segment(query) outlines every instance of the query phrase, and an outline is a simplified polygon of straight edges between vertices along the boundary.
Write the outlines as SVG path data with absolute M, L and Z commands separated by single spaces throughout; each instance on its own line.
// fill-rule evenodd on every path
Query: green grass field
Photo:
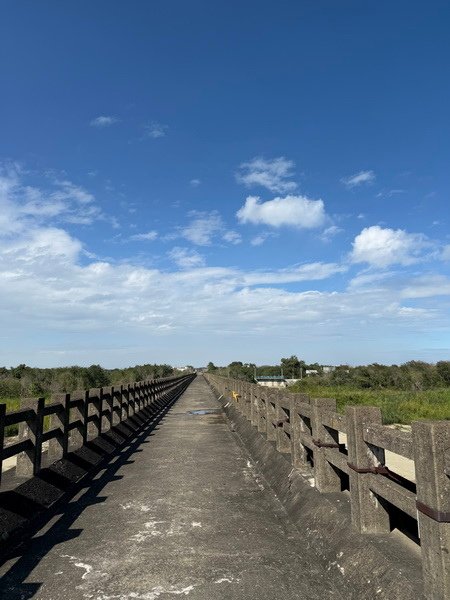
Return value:
M 343 386 L 326 386 L 316 385 L 308 380 L 288 388 L 293 391 L 306 393 L 312 397 L 324 397 L 337 399 L 338 412 L 343 412 L 345 405 L 365 405 L 381 407 L 384 424 L 400 423 L 408 424 L 415 420 L 423 419 L 446 420 L 450 419 L 450 388 L 439 388 L 423 391 L 401 391 L 393 389 L 365 390 Z

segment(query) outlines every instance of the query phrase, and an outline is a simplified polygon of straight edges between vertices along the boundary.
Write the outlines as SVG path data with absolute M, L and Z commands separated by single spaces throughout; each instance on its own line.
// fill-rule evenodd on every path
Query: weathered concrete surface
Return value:
M 336 567 L 325 568 L 310 547 L 305 547 L 301 534 L 294 528 L 282 506 L 261 478 L 220 411 L 216 414 L 192 415 L 191 410 L 221 407 L 203 378 L 197 378 L 152 432 L 145 430 L 99 473 L 89 487 L 83 490 L 32 540 L 17 551 L 0 570 L 2 599 L 75 600 L 150 600 L 186 596 L 193 600 L 234 599 L 246 600 L 255 599 L 348 599 Z
M 419 600 L 423 598 L 423 580 L 420 550 L 412 541 L 397 531 L 380 535 L 361 535 L 351 526 L 349 496 L 342 493 L 319 493 L 314 486 L 314 478 L 308 473 L 292 468 L 290 457 L 277 451 L 274 443 L 270 442 L 237 411 L 232 402 L 222 399 L 226 415 L 254 461 L 257 468 L 275 492 L 298 530 L 302 532 L 302 543 L 305 550 L 315 552 L 317 558 L 332 574 L 335 567 L 347 583 L 347 600 Z

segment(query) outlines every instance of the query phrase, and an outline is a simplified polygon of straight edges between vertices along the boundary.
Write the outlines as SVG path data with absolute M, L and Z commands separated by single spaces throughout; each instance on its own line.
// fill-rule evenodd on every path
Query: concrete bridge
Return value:
M 5 599 L 74 600 L 149 600 L 188 596 L 194 600 L 231 599 L 414 599 L 443 600 L 450 597 L 449 460 L 450 422 L 415 424 L 412 436 L 384 428 L 375 409 L 349 409 L 346 416 L 336 414 L 334 402 L 279 392 L 227 379 L 186 376 L 64 395 L 48 405 L 39 400 L 28 400 L 20 411 L 0 414 L 0 432 L 8 425 L 20 423 L 19 440 L 11 446 L 0 445 L 2 460 L 17 455 L 17 468 L 5 474 L 0 494 L 1 563 L 0 597 Z M 416 481 L 410 481 L 386 468 L 384 450 L 414 459 Z M 44 415 L 51 415 L 50 429 L 44 431 Z

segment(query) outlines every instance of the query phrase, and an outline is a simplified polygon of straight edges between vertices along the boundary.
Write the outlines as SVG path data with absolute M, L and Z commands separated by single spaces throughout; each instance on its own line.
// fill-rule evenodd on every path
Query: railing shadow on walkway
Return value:
M 77 537 L 82 533 L 83 529 L 70 529 L 73 524 L 87 507 L 104 502 L 108 497 L 99 495 L 105 486 L 110 482 L 122 479 L 123 475 L 117 475 L 117 471 L 126 465 L 135 462 L 129 458 L 142 451 L 141 445 L 149 442 L 149 438 L 157 431 L 165 416 L 172 408 L 179 395 L 171 403 L 152 416 L 146 425 L 136 418 L 136 426 L 140 427 L 130 439 L 130 429 L 125 435 L 126 424 L 122 423 L 114 429 L 116 434 L 123 427 L 122 443 L 117 443 L 117 436 L 113 436 L 111 431 L 104 433 L 101 439 L 97 439 L 87 444 L 87 451 L 104 452 L 105 460 L 99 463 L 72 491 L 68 501 L 47 514 L 46 522 L 38 525 L 32 533 L 32 537 L 12 548 L 5 556 L 0 566 L 0 573 L 7 567 L 1 579 L 0 588 L 0 600 L 29 600 L 40 590 L 43 582 L 25 583 L 26 579 L 51 549 L 55 546 Z M 67 485 L 67 481 L 44 468 L 39 474 L 41 478 L 59 486 L 62 490 Z M 76 465 L 86 467 L 87 463 L 82 457 L 72 454 L 66 457 Z M 7 496 L 6 503 L 12 502 L 17 513 L 17 500 L 13 492 L 6 492 Z M 34 508 L 32 502 L 27 505 L 20 506 L 20 510 L 27 513 Z M 118 449 L 113 455 L 103 445 L 114 446 Z

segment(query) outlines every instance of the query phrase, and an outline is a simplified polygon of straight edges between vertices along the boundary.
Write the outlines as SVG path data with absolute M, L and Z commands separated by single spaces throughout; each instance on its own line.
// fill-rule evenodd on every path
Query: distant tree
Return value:
M 296 355 L 293 355 L 289 358 L 281 358 L 281 364 L 283 371 L 284 376 L 290 378 L 295 378 L 300 376 L 300 369 L 305 367 L 305 363 L 303 360 L 299 360 Z
M 26 364 L 21 364 L 16 367 L 11 367 L 11 369 L 10 369 L 12 377 L 19 379 L 27 372 L 30 368 L 25 365 Z
M 440 361 L 436 363 L 436 369 L 439 376 L 445 384 L 450 384 L 450 361 Z
M 218 370 L 218 367 L 215 366 L 213 362 L 210 361 L 207 365 L 207 372 L 213 372 Z
M 99 365 L 92 365 L 85 369 L 84 376 L 84 386 L 86 389 L 106 386 L 110 384 L 110 377 L 108 372 Z

